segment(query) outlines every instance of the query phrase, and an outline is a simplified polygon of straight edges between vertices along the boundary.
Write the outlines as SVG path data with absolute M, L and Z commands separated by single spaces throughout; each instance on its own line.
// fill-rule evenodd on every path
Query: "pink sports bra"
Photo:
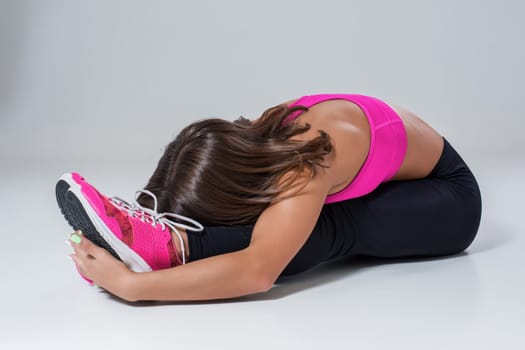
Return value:
M 389 180 L 395 175 L 401 166 L 405 156 L 407 147 L 407 140 L 406 131 L 402 121 L 397 113 L 383 101 L 373 97 L 355 94 L 320 94 L 316 95 L 303 96 L 289 106 L 301 105 L 309 108 L 315 105 L 329 100 L 340 99 L 348 100 L 361 108 L 369 121 L 370 129 L 370 145 L 367 157 L 361 168 L 350 184 L 343 189 L 327 197 L 326 204 L 363 196 L 375 190 L 380 184 Z M 298 111 L 290 116 L 288 120 L 295 120 L 302 112 Z

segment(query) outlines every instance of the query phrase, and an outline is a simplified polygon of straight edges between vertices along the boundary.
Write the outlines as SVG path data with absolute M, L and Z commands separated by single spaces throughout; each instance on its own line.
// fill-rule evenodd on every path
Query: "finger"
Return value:
M 81 238 L 77 235 L 74 233 L 70 235 L 66 242 L 73 248 L 74 254 L 80 254 L 80 249 L 79 244 L 81 240 Z
M 100 253 L 101 248 L 92 243 L 92 242 L 79 232 L 76 232 L 70 236 L 71 245 L 75 251 L 75 254 L 86 256 L 96 257 Z
M 68 256 L 70 256 L 76 266 L 77 270 L 84 276 L 89 278 L 89 277 L 86 271 L 85 265 L 83 259 L 79 256 L 75 254 L 71 254 Z
M 71 234 L 68 240 L 69 244 L 70 244 L 74 251 L 74 254 L 78 257 L 87 255 L 86 254 L 81 245 L 82 242 L 85 238 L 81 236 L 78 232 L 74 232 L 76 233 Z
M 82 250 L 89 255 L 93 257 L 97 256 L 97 255 L 102 248 L 99 247 L 93 243 L 88 239 L 84 236 L 82 236 L 79 245 Z

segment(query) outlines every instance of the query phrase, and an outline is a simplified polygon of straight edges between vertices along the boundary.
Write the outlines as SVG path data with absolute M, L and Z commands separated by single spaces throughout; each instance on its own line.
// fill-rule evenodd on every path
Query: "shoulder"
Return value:
M 368 154 L 370 145 L 370 128 L 368 120 L 362 109 L 348 100 L 330 100 L 311 107 L 307 112 L 303 113 L 296 119 L 296 123 L 309 124 L 312 128 L 303 134 L 295 136 L 296 140 L 307 141 L 319 136 L 319 129 L 329 134 L 332 147 L 332 151 L 326 160 L 329 167 L 324 172 L 324 181 L 331 185 L 330 193 L 334 193 L 343 188 L 354 178 L 363 164 Z
M 307 167 L 300 171 L 294 170 L 286 172 L 278 179 L 276 186 L 277 191 L 279 191 L 279 195 L 275 198 L 275 203 L 291 197 L 312 194 L 316 194 L 322 197 L 324 195 L 326 196 L 331 186 L 329 177 L 330 159 L 323 161 L 324 166 L 315 166 L 315 170 Z

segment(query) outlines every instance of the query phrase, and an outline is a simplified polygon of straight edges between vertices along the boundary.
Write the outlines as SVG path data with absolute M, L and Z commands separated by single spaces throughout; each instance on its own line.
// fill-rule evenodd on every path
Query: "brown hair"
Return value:
M 263 210 L 294 183 L 301 174 L 307 173 L 312 177 L 316 175 L 319 167 L 327 167 L 323 162 L 325 156 L 331 152 L 332 146 L 329 135 L 320 129 L 317 138 L 308 141 L 292 140 L 293 136 L 301 134 L 310 129 L 310 124 L 301 125 L 294 122 L 287 122 L 287 118 L 294 112 L 306 111 L 307 107 L 295 106 L 290 108 L 283 104 L 270 108 L 258 119 L 252 122 L 242 117 L 233 122 L 220 119 L 208 119 L 193 123 L 182 130 L 175 140 L 168 145 L 145 189 L 157 195 L 159 212 L 172 212 L 190 217 L 199 221 L 204 225 L 253 225 Z M 151 201 L 145 196 L 140 196 L 139 203 L 147 207 L 151 207 Z

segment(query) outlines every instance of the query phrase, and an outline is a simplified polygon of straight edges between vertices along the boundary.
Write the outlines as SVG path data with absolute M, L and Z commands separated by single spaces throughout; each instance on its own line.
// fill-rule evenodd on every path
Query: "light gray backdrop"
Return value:
M 522 144 L 525 93 L 524 0 L 385 0 L 221 1 L 0 0 L 0 348 L 5 349 L 183 348 L 202 349 L 329 349 L 342 347 L 365 349 L 522 349 L 525 306 L 523 197 L 525 172 L 525 149 Z M 64 172 L 77 170 L 105 193 L 131 199 L 133 191 L 144 186 L 166 144 L 190 121 L 210 117 L 255 117 L 267 107 L 306 94 L 321 92 L 353 92 L 373 95 L 414 110 L 449 139 L 469 163 L 480 181 L 485 206 L 480 234 L 464 256 L 402 264 L 355 264 L 351 262 L 317 269 L 274 287 L 269 293 L 236 301 L 196 304 L 150 304 L 146 307 L 130 307 L 86 286 L 65 256 L 71 249 L 63 244 L 70 230 L 57 210 L 53 192 L 56 179 Z
M 186 122 L 213 116 L 234 118 L 242 114 L 253 118 L 268 106 L 305 94 L 319 92 L 358 92 L 377 96 L 414 110 L 449 138 L 466 154 L 489 156 L 525 155 L 521 144 L 525 75 L 522 19 L 525 3 L 521 1 L 451 1 L 406 0 L 394 1 L 130 1 L 2 1 L 0 5 L 0 131 L 0 155 L 3 160 L 24 162 L 38 159 L 46 162 L 81 157 L 112 159 L 128 156 L 157 159 L 162 148 Z

